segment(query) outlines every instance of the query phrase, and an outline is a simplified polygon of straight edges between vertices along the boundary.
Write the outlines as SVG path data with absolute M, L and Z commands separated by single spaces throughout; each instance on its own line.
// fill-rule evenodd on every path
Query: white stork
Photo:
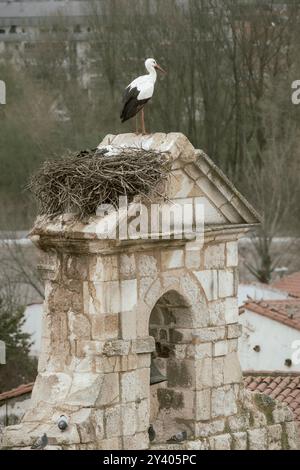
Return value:
M 161 72 L 166 73 L 157 63 L 154 59 L 150 58 L 145 61 L 145 66 L 148 74 L 137 78 L 129 84 L 125 90 L 123 100 L 123 109 L 120 116 L 122 123 L 137 115 L 141 111 L 141 116 L 142 134 L 146 134 L 144 118 L 144 105 L 152 98 L 157 77 L 157 73 L 156 70 L 160 70 Z M 138 133 L 137 117 L 136 119 L 136 133 Z

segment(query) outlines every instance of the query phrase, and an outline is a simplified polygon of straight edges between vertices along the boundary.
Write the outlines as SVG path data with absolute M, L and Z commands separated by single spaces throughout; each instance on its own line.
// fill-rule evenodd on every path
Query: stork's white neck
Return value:
M 151 65 L 151 66 L 146 67 L 146 69 L 148 72 L 154 83 L 156 81 L 157 77 L 157 73 L 155 67 Z

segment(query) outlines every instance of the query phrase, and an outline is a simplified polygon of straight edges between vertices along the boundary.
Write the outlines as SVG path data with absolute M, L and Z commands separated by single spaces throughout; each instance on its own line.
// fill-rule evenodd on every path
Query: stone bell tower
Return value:
M 218 168 L 202 151 L 196 150 L 184 135 L 172 133 L 143 136 L 128 134 L 106 137 L 99 147 L 113 149 L 134 147 L 166 153 L 172 164 L 168 180 L 161 189 L 171 205 L 201 205 L 204 216 L 204 229 L 201 240 L 187 235 L 168 237 L 161 233 L 152 239 L 137 237 L 130 239 L 104 239 L 101 234 L 108 216 L 98 215 L 90 218 L 87 223 L 79 222 L 69 213 L 52 219 L 38 217 L 30 237 L 45 255 L 40 267 L 45 283 L 45 296 L 42 344 L 38 375 L 33 389 L 31 406 L 20 425 L 6 428 L 2 445 L 7 448 L 25 448 L 45 432 L 49 440 L 49 449 L 270 449 L 295 448 L 295 429 L 291 413 L 287 407 L 261 395 L 255 395 L 245 391 L 237 352 L 240 333 L 237 299 L 238 273 L 238 239 L 260 222 L 257 213 Z M 151 359 L 165 380 L 150 387 L 150 371 Z M 57 421 L 62 414 L 68 418 L 68 428 L 64 431 L 58 430 Z M 179 433 L 184 437 L 179 444 L 172 437 Z M 148 433 L 150 423 L 155 431 L 155 438 Z M 190 218 L 196 217 L 192 209 Z

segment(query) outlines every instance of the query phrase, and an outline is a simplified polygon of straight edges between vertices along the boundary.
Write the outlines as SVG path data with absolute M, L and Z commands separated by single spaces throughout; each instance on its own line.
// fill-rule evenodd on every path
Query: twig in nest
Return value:
M 105 150 L 94 149 L 82 151 L 74 155 L 70 155 L 58 160 L 44 162 L 40 169 L 32 177 L 29 183 L 28 188 L 37 198 L 41 215 L 53 216 L 72 211 L 82 218 L 95 214 L 99 204 L 111 204 L 117 209 L 120 196 L 127 196 L 129 203 L 135 195 L 147 196 L 154 193 L 159 194 L 155 189 L 160 182 L 166 180 L 169 174 L 170 166 L 165 154 L 152 151 L 146 151 L 139 149 L 128 148 L 126 149 L 117 149 L 117 154 L 111 155 Z

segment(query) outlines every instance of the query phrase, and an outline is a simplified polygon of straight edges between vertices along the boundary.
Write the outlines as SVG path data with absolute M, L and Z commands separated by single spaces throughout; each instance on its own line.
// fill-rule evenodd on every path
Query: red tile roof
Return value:
M 277 289 L 282 290 L 286 292 L 291 296 L 296 298 L 300 298 L 300 272 L 296 272 L 296 273 L 286 276 L 279 280 L 274 282 L 271 286 Z
M 241 309 L 240 307 L 240 314 L 244 314 L 245 310 L 249 310 L 260 315 L 267 317 L 275 321 L 279 322 L 296 329 L 300 331 L 300 299 L 288 299 L 284 300 L 279 300 L 255 301 L 251 300 L 245 303 Z
M 28 383 L 30 384 L 25 384 L 18 387 L 9 391 L 4 392 L 1 394 L 0 395 L 0 402 L 9 399 L 24 395 L 25 394 L 31 393 L 33 388 L 34 383 Z
M 250 375 L 246 374 L 244 376 L 244 384 L 250 391 L 264 393 L 272 398 L 285 403 L 289 406 L 293 413 L 296 421 L 300 424 L 300 373 L 281 374 L 281 373 L 276 374 L 269 373 L 267 376 L 260 372 L 259 375 L 255 374 Z

